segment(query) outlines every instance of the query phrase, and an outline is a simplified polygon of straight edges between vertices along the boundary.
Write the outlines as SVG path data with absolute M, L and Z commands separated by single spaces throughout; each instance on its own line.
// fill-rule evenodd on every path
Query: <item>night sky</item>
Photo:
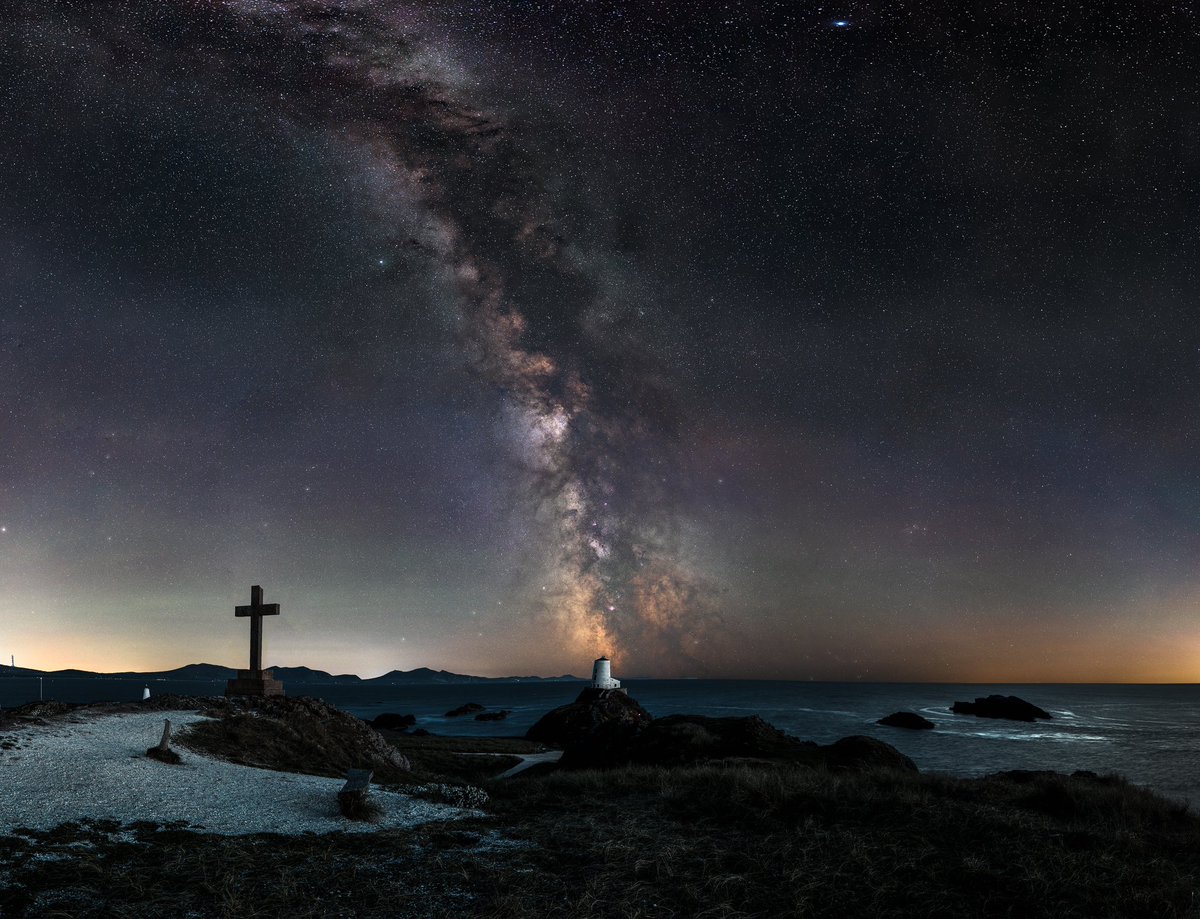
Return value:
M 490 675 L 587 673 L 594 656 L 612 654 L 616 676 L 1015 681 L 1195 681 L 1200 674 L 1200 242 L 1200 24 L 1190 4 L 584 0 L 353 2 L 15 0 L 3 5 L 0 59 L 0 656 L 36 668 L 163 669 L 199 661 L 245 666 L 247 624 L 232 615 L 258 583 L 283 614 L 266 622 L 266 662 L 369 675 L 423 666 Z

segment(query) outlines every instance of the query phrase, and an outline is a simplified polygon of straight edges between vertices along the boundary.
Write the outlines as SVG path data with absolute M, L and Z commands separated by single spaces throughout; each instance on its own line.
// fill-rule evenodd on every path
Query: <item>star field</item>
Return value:
M 32 666 L 125 669 L 237 660 L 242 637 L 227 608 L 258 582 L 284 607 L 268 638 L 267 661 L 368 674 L 419 665 L 490 674 L 579 672 L 593 656 L 614 654 L 622 674 L 839 679 L 1022 680 L 1195 680 L 1199 637 L 1200 472 L 1195 458 L 1200 341 L 1195 312 L 1200 104 L 1195 13 L 1185 5 L 872 4 L 555 2 L 132 2 L 98 17 L 90 4 L 53 0 L 13 6 L 0 48 L 0 372 L 8 399 L 0 413 L 0 651 Z

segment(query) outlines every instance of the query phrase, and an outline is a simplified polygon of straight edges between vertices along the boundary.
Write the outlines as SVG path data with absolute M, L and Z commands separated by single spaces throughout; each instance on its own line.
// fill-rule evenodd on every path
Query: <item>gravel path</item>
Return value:
M 496 777 L 502 779 L 514 776 L 539 763 L 556 762 L 561 758 L 563 751 L 559 750 L 553 750 L 534 754 L 520 754 L 522 761 Z
M 145 757 L 146 748 L 157 745 L 165 718 L 169 718 L 174 729 L 203 719 L 194 712 L 150 712 L 112 715 L 69 714 L 44 726 L 30 726 L 0 733 L 0 835 L 18 827 L 48 829 L 80 818 L 109 818 L 125 823 L 141 820 L 163 823 L 181 821 L 196 829 L 230 835 L 269 832 L 287 834 L 372 831 L 379 828 L 403 828 L 430 821 L 454 819 L 473 812 L 373 789 L 371 795 L 384 811 L 383 819 L 373 824 L 345 820 L 338 811 L 336 795 L 344 780 L 278 772 L 227 763 L 175 746 L 184 763 L 175 767 Z

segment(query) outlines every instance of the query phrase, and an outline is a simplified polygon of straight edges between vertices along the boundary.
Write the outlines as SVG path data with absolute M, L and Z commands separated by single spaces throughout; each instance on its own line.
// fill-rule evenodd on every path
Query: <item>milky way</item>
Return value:
M 500 390 L 514 476 L 515 517 L 523 518 L 528 561 L 515 589 L 525 613 L 546 619 L 578 660 L 605 653 L 621 656 L 628 666 L 665 674 L 695 672 L 697 647 L 713 639 L 719 622 L 712 579 L 692 569 L 681 551 L 676 496 L 690 473 L 678 440 L 680 406 L 666 369 L 652 352 L 640 316 L 649 304 L 609 296 L 586 266 L 596 253 L 580 252 L 557 226 L 555 200 L 541 186 L 535 164 L 516 146 L 504 122 L 477 108 L 427 66 L 402 31 L 403 16 L 378 12 L 380 4 L 235 3 L 201 6 L 195 27 L 209 60 L 236 69 L 247 87 L 282 87 L 280 112 L 297 125 L 326 130 L 366 158 L 379 199 L 379 219 L 393 222 L 397 253 L 417 251 L 457 294 L 461 347 L 482 381 Z

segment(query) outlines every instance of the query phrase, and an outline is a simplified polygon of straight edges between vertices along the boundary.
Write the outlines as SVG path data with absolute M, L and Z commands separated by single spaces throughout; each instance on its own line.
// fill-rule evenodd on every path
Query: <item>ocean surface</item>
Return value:
M 792 735 L 826 744 L 850 734 L 867 734 L 886 741 L 912 758 L 922 770 L 969 777 L 1007 769 L 1091 770 L 1100 773 L 1114 773 L 1200 808 L 1200 685 L 1035 684 L 1004 685 L 784 682 L 780 681 L 632 680 L 623 685 L 654 716 L 683 713 L 723 716 L 758 715 Z M 584 684 L 572 682 L 500 682 L 389 687 L 288 683 L 289 695 L 315 695 L 365 719 L 384 712 L 413 713 L 419 726 L 435 734 L 474 736 L 520 736 L 546 711 L 574 700 Z M 949 707 L 955 700 L 968 700 L 995 692 L 1017 695 L 1049 711 L 1054 719 L 1030 724 L 950 714 Z M 66 701 L 140 699 L 144 683 L 130 680 L 46 678 L 40 689 L 45 698 Z M 9 707 L 39 698 L 37 678 L 0 678 L 0 707 Z M 149 685 L 153 694 L 219 695 L 224 689 L 222 682 L 152 681 Z M 936 724 L 936 730 L 918 732 L 879 726 L 874 721 L 897 710 L 917 711 Z M 505 722 L 478 722 L 470 718 L 446 719 L 446 711 L 468 702 L 513 711 Z

